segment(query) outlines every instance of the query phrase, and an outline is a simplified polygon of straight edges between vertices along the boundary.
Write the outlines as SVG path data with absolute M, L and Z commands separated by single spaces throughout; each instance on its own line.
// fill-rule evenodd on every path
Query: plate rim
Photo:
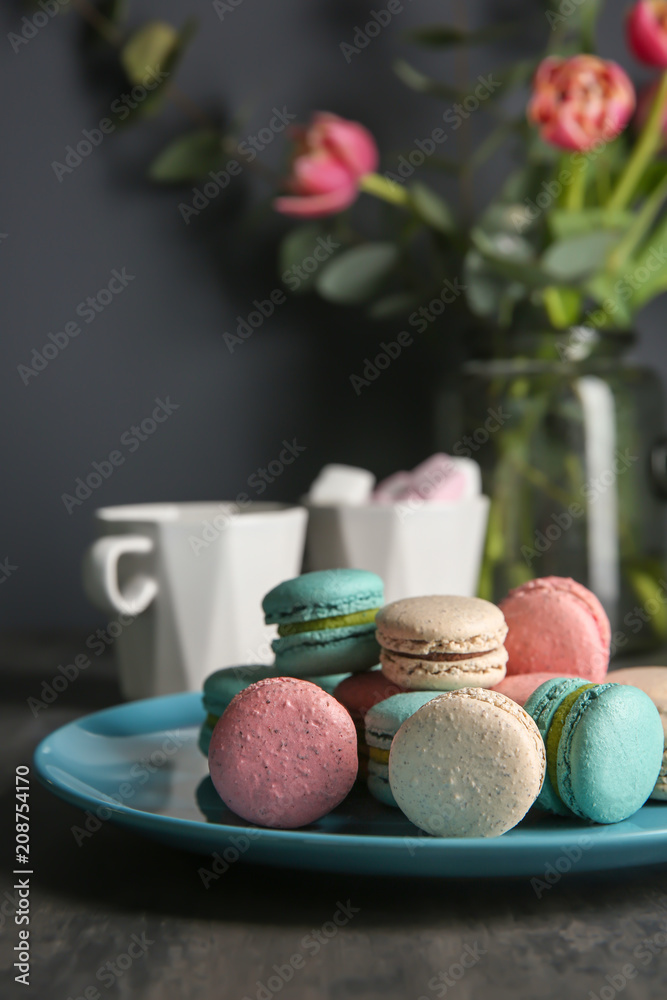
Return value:
M 169 829 L 218 832 L 221 838 L 250 833 L 255 843 L 265 840 L 293 844 L 297 841 L 317 844 L 318 848 L 335 847 L 349 852 L 360 847 L 367 847 L 387 853 L 406 848 L 406 841 L 420 841 L 419 854 L 468 854 L 472 850 L 487 853 L 501 850 L 506 857 L 541 848 L 546 852 L 557 848 L 563 851 L 573 837 L 590 835 L 591 831 L 597 831 L 596 852 L 618 851 L 641 840 L 647 846 L 664 843 L 667 857 L 667 823 L 663 830 L 647 829 L 619 830 L 620 824 L 582 824 L 576 830 L 570 826 L 560 831 L 556 828 L 537 831 L 532 827 L 524 833 L 517 827 L 500 837 L 480 838 L 438 838 L 422 833 L 416 826 L 414 835 L 383 835 L 321 831 L 302 828 L 285 830 L 251 825 L 231 825 L 162 814 L 134 808 L 123 803 L 110 803 L 58 781 L 50 774 L 51 744 L 54 738 L 63 739 L 69 730 L 84 729 L 87 722 L 106 716 L 141 711 L 142 706 L 158 714 L 168 706 L 182 705 L 192 714 L 195 705 L 199 705 L 199 721 L 189 719 L 181 724 L 185 729 L 200 724 L 205 716 L 199 692 L 182 692 L 126 702 L 103 708 L 70 720 L 43 737 L 34 750 L 33 762 L 39 781 L 55 795 L 73 805 L 85 808 L 104 808 L 110 812 L 109 821 L 119 815 L 129 817 L 133 829 L 156 830 L 164 832 Z M 127 734 L 136 736 L 153 731 L 148 728 L 136 728 Z M 62 772 L 70 777 L 76 776 L 60 768 Z M 603 835 L 606 830 L 614 832 L 608 836 Z M 539 836 L 539 845 L 532 839 Z M 667 802 L 664 807 L 667 821 Z

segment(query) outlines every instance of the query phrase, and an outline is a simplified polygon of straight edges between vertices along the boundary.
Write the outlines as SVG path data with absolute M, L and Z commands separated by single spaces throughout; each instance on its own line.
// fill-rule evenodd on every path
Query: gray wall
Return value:
M 232 356 L 221 336 L 276 286 L 275 244 L 288 225 L 264 209 L 250 229 L 251 208 L 264 205 L 270 189 L 247 170 L 188 227 L 177 209 L 191 191 L 153 186 L 143 176 L 144 166 L 186 122 L 174 107 L 149 123 L 109 136 L 72 172 L 59 181 L 50 165 L 102 119 L 123 87 L 109 72 L 102 55 L 84 56 L 79 16 L 71 11 L 50 21 L 14 54 L 6 34 L 20 29 L 25 6 L 7 1 L 0 10 L 4 154 L 0 165 L 3 328 L 0 558 L 18 567 L 0 588 L 0 614 L 5 627 L 87 627 L 100 618 L 80 593 L 79 563 L 95 506 L 124 502 L 229 498 L 244 490 L 249 475 L 277 455 L 282 439 L 296 437 L 307 451 L 266 493 L 270 499 L 296 499 L 325 460 L 363 463 L 380 475 L 423 458 L 431 448 L 430 395 L 433 370 L 426 350 L 413 349 L 358 398 L 348 380 L 387 332 L 349 311 L 326 309 L 315 299 L 289 300 Z M 429 134 L 442 118 L 442 104 L 411 95 L 392 75 L 391 59 L 406 53 L 423 67 L 436 69 L 439 58 L 406 46 L 400 34 L 412 25 L 456 17 L 449 3 L 415 0 L 348 65 L 339 49 L 374 5 L 346 0 L 245 0 L 221 21 L 209 0 L 130 0 L 131 17 L 138 22 L 155 15 L 179 24 L 189 12 L 198 16 L 201 29 L 179 73 L 179 86 L 208 110 L 250 108 L 249 133 L 265 125 L 277 105 L 304 119 L 320 107 L 363 121 L 377 137 L 389 168 L 393 154 Z M 68 513 L 60 497 L 119 445 L 124 431 L 151 414 L 156 396 L 176 401 L 179 410 L 133 453 L 123 446 L 126 460 L 85 503 Z M 31 352 L 76 317 L 77 304 L 106 286 L 114 268 L 135 276 L 122 292 L 77 335 L 39 375 L 23 383 L 16 366 L 31 364 Z M 521 39 L 500 54 L 519 54 L 546 37 L 548 27 L 529 0 L 495 0 L 486 6 L 462 4 L 472 21 L 509 14 L 527 25 Z M 641 317 L 641 356 L 667 376 L 661 302 Z M 620 2 L 612 4 L 605 28 L 608 53 L 621 52 Z M 474 195 L 483 203 L 503 166 L 502 156 L 479 180 Z M 260 157 L 266 167 L 278 168 L 285 141 L 279 138 Z M 499 62 L 482 52 L 478 57 L 480 73 Z M 444 60 L 444 75 L 456 73 L 456 63 Z

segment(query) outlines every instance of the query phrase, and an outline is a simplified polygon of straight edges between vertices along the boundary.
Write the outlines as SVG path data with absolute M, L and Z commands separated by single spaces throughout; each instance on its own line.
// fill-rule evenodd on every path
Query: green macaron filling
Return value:
M 557 760 L 560 741 L 566 721 L 575 703 L 584 691 L 599 686 L 595 684 L 585 684 L 572 691 L 563 699 L 554 715 L 548 731 L 545 743 L 547 762 L 547 772 L 555 793 L 561 798 L 558 784 L 557 771 Z
M 374 622 L 378 607 L 357 612 L 315 620 L 299 622 L 285 623 L 278 626 L 278 634 L 283 637 L 305 632 L 359 625 Z

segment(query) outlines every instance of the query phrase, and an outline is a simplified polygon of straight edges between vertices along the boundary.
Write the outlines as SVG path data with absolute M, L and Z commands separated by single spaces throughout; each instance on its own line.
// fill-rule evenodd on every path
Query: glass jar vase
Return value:
M 561 333 L 539 332 L 497 336 L 488 355 L 464 363 L 456 387 L 458 419 L 453 419 L 450 406 L 440 423 L 438 446 L 475 459 L 482 468 L 484 490 L 491 499 L 487 538 L 478 594 L 497 603 L 510 589 L 532 578 L 551 575 L 571 576 L 597 593 L 612 622 L 613 651 L 628 651 L 657 644 L 667 638 L 667 607 L 663 499 L 667 492 L 662 389 L 655 372 L 625 359 L 634 339 L 630 334 L 607 334 L 579 326 Z

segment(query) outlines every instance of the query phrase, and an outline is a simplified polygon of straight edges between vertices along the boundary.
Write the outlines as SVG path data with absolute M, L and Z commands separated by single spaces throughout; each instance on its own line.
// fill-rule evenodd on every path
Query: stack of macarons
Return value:
M 281 583 L 264 597 L 263 608 L 267 624 L 278 624 L 278 635 L 272 644 L 276 662 L 270 665 L 260 664 L 224 668 L 211 674 L 204 683 L 203 700 L 206 716 L 200 731 L 199 747 L 207 755 L 211 736 L 217 721 L 237 694 L 258 680 L 286 676 L 309 680 L 330 693 L 351 673 L 369 669 L 378 663 L 379 649 L 375 637 L 374 615 L 385 599 L 381 577 L 368 571 L 352 569 L 334 569 L 305 574 Z
M 286 675 L 311 676 L 366 670 L 377 663 L 379 651 L 375 635 L 375 616 L 384 599 L 383 582 L 375 573 L 356 569 L 335 569 L 308 573 L 278 585 L 264 597 L 263 608 L 267 624 L 278 624 L 278 638 L 271 643 L 275 654 L 275 667 Z
M 314 822 L 344 799 L 358 776 L 363 777 L 376 800 L 399 809 L 419 828 L 438 837 L 485 837 L 501 835 L 519 822 L 534 803 L 554 813 L 601 823 L 616 822 L 634 813 L 651 793 L 667 798 L 667 730 L 655 705 L 658 688 L 665 697 L 662 711 L 667 719 L 667 675 L 645 680 L 646 694 L 619 675 L 620 684 L 605 683 L 609 660 L 610 626 L 601 604 L 587 589 L 571 580 L 553 577 L 532 581 L 512 591 L 499 607 L 481 599 L 442 595 L 409 598 L 383 606 L 382 580 L 373 573 L 346 569 L 310 573 L 276 586 L 262 601 L 267 623 L 278 625 L 274 665 L 218 670 L 204 685 L 205 720 L 199 745 L 208 755 L 212 782 L 226 805 L 247 821 L 288 829 Z
M 380 646 L 380 660 L 384 674 L 392 681 L 410 690 L 452 690 L 464 687 L 492 687 L 503 679 L 506 671 L 507 653 L 504 642 L 508 630 L 502 611 L 490 602 L 478 598 L 436 595 L 410 598 L 391 603 L 380 610 L 377 616 L 377 635 Z

